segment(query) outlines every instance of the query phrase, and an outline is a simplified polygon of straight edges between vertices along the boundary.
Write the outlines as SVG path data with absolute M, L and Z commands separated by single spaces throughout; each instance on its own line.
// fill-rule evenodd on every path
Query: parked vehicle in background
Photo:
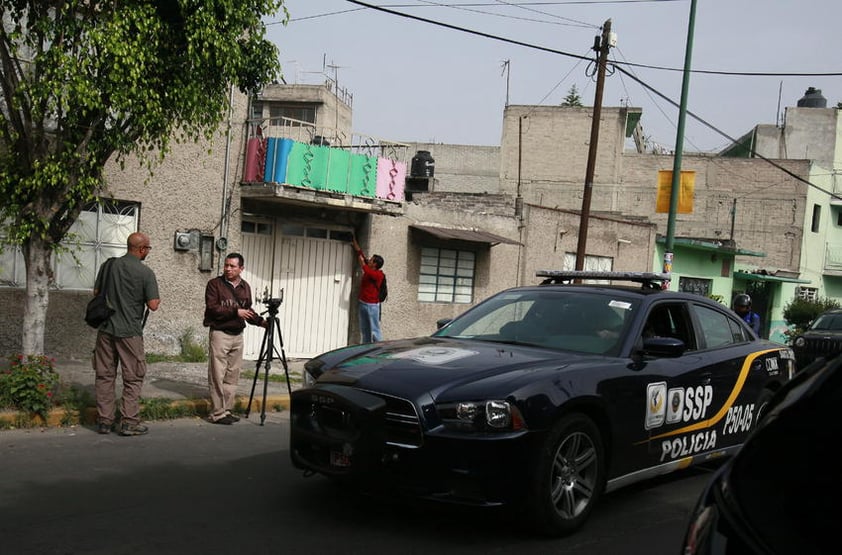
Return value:
M 736 452 L 762 414 L 770 398 L 791 376 L 795 366 L 791 349 L 757 338 L 731 310 L 703 296 L 661 290 L 661 282 L 668 274 L 604 272 L 539 272 L 547 280 L 541 285 L 508 289 L 489 298 L 448 323 L 431 336 L 343 348 L 311 359 L 305 366 L 306 387 L 291 394 L 291 457 L 295 467 L 358 484 L 367 490 L 404 493 L 428 499 L 466 504 L 514 506 L 533 528 L 546 535 L 566 535 L 584 524 L 603 492 Z M 570 282 L 587 279 L 631 281 L 635 286 L 577 284 Z
M 795 337 L 792 342 L 792 346 L 796 359 L 796 364 L 799 369 L 804 367 L 821 357 L 827 359 L 834 357 L 842 352 L 842 309 L 834 309 L 823 313 L 814 320 L 803 333 Z
M 829 361 L 819 361 L 798 372 L 774 398 L 766 417 L 751 434 L 738 454 L 723 465 L 711 479 L 691 517 L 685 539 L 683 554 L 690 555 L 761 554 L 767 555 L 839 553 L 840 501 L 842 497 L 842 473 L 840 469 L 840 446 L 842 442 L 842 421 L 838 413 L 842 398 L 842 356 Z

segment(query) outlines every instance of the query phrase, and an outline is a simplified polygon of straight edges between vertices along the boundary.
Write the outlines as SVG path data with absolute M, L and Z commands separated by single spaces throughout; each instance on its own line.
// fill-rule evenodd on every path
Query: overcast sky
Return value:
M 353 94 L 353 132 L 390 140 L 485 145 L 499 145 L 505 103 L 532 105 L 558 105 L 575 84 L 585 105 L 594 105 L 595 81 L 588 75 L 589 63 L 569 56 L 505 42 L 367 8 L 345 0 L 285 0 L 292 19 L 286 27 L 269 23 L 269 37 L 278 45 L 286 83 L 315 83 L 324 70 Z M 622 66 L 630 73 L 677 103 L 680 97 L 691 2 L 687 0 L 560 0 L 366 0 L 368 4 L 486 34 L 578 56 L 593 56 L 592 45 L 604 22 L 611 18 L 618 45 L 610 51 L 609 60 L 677 70 Z M 698 0 L 691 66 L 694 70 L 779 74 L 842 73 L 842 2 L 838 0 Z M 688 109 L 735 139 L 759 123 L 776 124 L 780 94 L 780 107 L 794 106 L 810 85 L 820 89 L 830 108 L 842 100 L 842 76 L 729 76 L 694 73 L 690 77 Z M 606 78 L 603 106 L 629 105 L 642 108 L 644 134 L 653 142 L 670 149 L 675 145 L 678 109 L 618 70 Z M 684 151 L 716 151 L 729 143 L 727 139 L 688 116 Z M 509 61 L 508 79 L 503 70 L 504 59 Z

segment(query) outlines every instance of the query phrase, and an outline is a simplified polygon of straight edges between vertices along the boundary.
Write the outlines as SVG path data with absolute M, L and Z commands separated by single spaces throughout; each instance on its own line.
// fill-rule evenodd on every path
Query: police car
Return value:
M 307 386 L 292 393 L 290 451 L 293 464 L 309 475 L 320 474 L 358 484 L 369 491 L 400 492 L 421 498 L 486 506 L 505 505 L 515 508 L 535 530 L 548 535 L 566 535 L 583 525 L 603 494 L 629 484 L 734 453 L 762 417 L 770 398 L 794 373 L 793 353 L 787 347 L 759 339 L 725 306 L 698 295 L 663 290 L 661 285 L 670 275 L 651 273 L 544 271 L 542 285 L 511 288 L 486 299 L 429 336 L 343 348 L 315 357 L 305 365 Z M 596 285 L 583 280 L 609 280 Z

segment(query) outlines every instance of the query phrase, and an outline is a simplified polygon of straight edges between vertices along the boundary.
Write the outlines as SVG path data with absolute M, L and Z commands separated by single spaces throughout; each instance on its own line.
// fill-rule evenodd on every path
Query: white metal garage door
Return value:
M 288 358 L 310 358 L 328 350 L 347 345 L 349 312 L 353 270 L 353 249 L 346 239 L 349 229 L 320 226 L 279 224 L 273 221 L 244 219 L 242 236 L 243 252 L 246 262 L 243 276 L 251 284 L 254 296 L 260 300 L 267 290 L 270 297 L 279 298 L 283 289 L 283 300 L 278 314 L 285 353 Z M 258 360 L 264 333 L 262 328 L 248 326 L 244 335 L 246 360 Z M 265 311 L 266 306 L 258 303 L 254 308 L 260 312 Z

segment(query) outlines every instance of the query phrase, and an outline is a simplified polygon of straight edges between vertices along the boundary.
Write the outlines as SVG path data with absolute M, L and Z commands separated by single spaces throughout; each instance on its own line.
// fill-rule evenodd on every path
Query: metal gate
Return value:
M 346 346 L 348 341 L 348 323 L 353 270 L 353 249 L 347 240 L 351 230 L 336 227 L 332 228 L 323 225 L 283 224 L 270 220 L 243 219 L 242 233 L 243 253 L 246 261 L 243 276 L 250 284 L 256 299 L 263 299 L 264 293 L 273 298 L 283 297 L 278 316 L 280 323 L 285 355 L 290 358 L 310 358 L 330 349 Z M 264 333 L 262 328 L 247 326 L 244 338 L 245 348 L 244 359 L 258 360 Z M 267 307 L 256 302 L 255 310 L 262 313 Z

